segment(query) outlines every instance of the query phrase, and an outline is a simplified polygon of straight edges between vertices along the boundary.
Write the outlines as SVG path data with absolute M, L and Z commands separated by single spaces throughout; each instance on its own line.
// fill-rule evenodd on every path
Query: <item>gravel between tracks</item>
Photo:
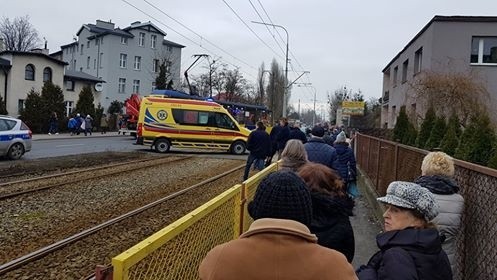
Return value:
M 11 199 L 0 202 L 0 263 L 4 263 L 83 230 L 146 204 L 166 195 L 172 193 L 232 168 L 241 164 L 241 161 L 218 159 L 204 159 L 192 158 L 173 164 L 166 164 L 130 172 L 119 176 L 113 175 L 106 177 L 80 182 L 27 196 L 22 199 Z
M 96 264 L 109 264 L 112 258 L 157 231 L 239 182 L 243 171 L 241 170 L 230 175 L 191 191 L 146 211 L 139 215 L 121 222 L 111 227 L 101 231 L 81 241 L 75 243 L 42 259 L 27 265 L 17 270 L 4 274 L 2 279 L 81 279 L 94 271 Z M 223 166 L 224 170 L 216 170 L 220 173 L 229 169 L 228 164 Z M 234 166 L 240 165 L 239 160 Z M 210 168 L 214 167 L 211 161 Z

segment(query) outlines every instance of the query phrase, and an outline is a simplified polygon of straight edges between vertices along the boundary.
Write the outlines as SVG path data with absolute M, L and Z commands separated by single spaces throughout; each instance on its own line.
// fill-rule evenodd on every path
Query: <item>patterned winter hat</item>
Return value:
M 312 205 L 310 192 L 305 183 L 299 176 L 292 172 L 288 171 L 280 171 L 268 175 L 259 185 L 256 191 L 254 199 L 248 204 L 248 210 L 251 217 L 255 220 L 263 218 L 270 218 L 294 220 L 309 226 L 312 219 Z
M 416 210 L 424 216 L 425 220 L 430 221 L 438 215 L 439 211 L 439 206 L 432 193 L 427 189 L 415 183 L 399 181 L 393 181 L 388 187 L 387 192 L 385 197 L 376 198 L 379 201 L 388 204 L 404 208 Z
M 346 142 L 346 135 L 344 131 L 341 131 L 337 136 L 335 142 L 335 143 Z

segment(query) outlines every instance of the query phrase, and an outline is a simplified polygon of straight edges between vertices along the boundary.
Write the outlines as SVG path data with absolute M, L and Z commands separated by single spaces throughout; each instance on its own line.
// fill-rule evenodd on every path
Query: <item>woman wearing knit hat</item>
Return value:
M 380 251 L 373 255 L 367 264 L 360 267 L 357 271 L 358 279 L 399 279 L 448 280 L 452 279 L 450 264 L 447 256 L 441 247 L 441 239 L 436 228 L 430 223 L 438 214 L 438 204 L 431 192 L 415 183 L 408 182 L 394 181 L 388 187 L 386 196 L 377 199 L 386 205 L 386 210 L 383 216 L 385 232 L 377 236 L 376 240 Z
M 280 171 L 268 175 L 260 184 L 253 199 L 248 206 L 249 213 L 254 220 L 248 231 L 241 235 L 240 238 L 218 246 L 211 250 L 204 259 L 199 268 L 200 279 L 206 280 L 227 279 L 243 280 L 248 279 L 297 279 L 301 280 L 336 279 L 357 279 L 351 266 L 343 255 L 336 251 L 318 245 L 316 236 L 310 232 L 307 226 L 312 222 L 312 206 L 310 192 L 304 182 L 295 173 L 287 171 Z
M 356 167 L 356 161 L 355 156 L 353 150 L 349 146 L 346 140 L 346 135 L 344 131 L 343 131 L 338 134 L 334 143 L 334 146 L 336 150 L 337 156 L 333 164 L 333 168 L 338 172 L 341 177 L 343 181 L 348 194 L 353 198 L 357 197 L 359 194 L 356 183 L 356 176 L 357 172 Z
M 456 262 L 454 261 L 456 248 L 455 240 L 460 228 L 462 215 L 464 208 L 464 200 L 462 196 L 458 194 L 459 188 L 453 178 L 454 174 L 454 163 L 452 158 L 443 152 L 430 152 L 424 157 L 421 168 L 422 175 L 415 180 L 416 183 L 426 188 L 433 193 L 435 198 L 440 206 L 440 212 L 437 217 L 433 220 L 439 230 L 441 235 L 445 237 L 442 247 L 447 254 L 451 265 L 452 271 L 454 274 Z
M 336 250 L 344 254 L 349 262 L 353 260 L 355 248 L 354 233 L 348 216 L 353 216 L 354 201 L 348 197 L 343 187 L 343 182 L 336 172 L 324 165 L 315 163 L 308 163 L 301 168 L 298 174 L 304 180 L 311 191 L 311 195 L 313 208 L 313 218 L 310 227 L 311 232 L 317 235 L 319 244 L 328 248 Z

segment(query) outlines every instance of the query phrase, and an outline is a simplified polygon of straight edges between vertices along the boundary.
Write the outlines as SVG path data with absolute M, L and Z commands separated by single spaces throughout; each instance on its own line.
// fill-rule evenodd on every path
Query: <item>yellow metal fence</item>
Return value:
M 278 170 L 278 163 L 274 163 L 242 183 L 232 187 L 203 205 L 117 256 L 112 259 L 113 271 L 113 280 L 167 279 L 180 279 L 185 280 L 198 278 L 197 271 L 201 261 L 210 250 L 217 245 L 234 239 L 247 230 L 252 221 L 247 210 L 247 202 L 253 199 L 255 191 L 261 180 L 269 174 Z

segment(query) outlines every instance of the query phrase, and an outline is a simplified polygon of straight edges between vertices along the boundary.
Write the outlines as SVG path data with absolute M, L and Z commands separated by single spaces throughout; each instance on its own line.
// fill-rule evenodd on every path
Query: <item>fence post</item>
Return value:
M 399 147 L 398 143 L 395 144 L 394 161 L 394 180 L 397 181 L 398 179 L 398 161 Z
M 379 185 L 380 179 L 379 181 L 380 171 L 381 153 L 381 142 L 382 141 L 378 140 L 378 153 L 376 168 L 376 189 L 379 194 Z
M 368 173 L 369 169 L 370 162 L 371 142 L 371 137 L 368 137 L 368 145 L 367 160 L 365 166 L 366 173 Z M 372 174 L 369 174 L 367 175 L 371 177 Z
M 245 214 L 244 210 L 247 199 L 246 196 L 246 185 L 244 181 L 241 186 L 240 207 L 239 211 L 240 215 L 239 220 L 239 227 L 238 232 L 236 238 L 237 238 L 243 233 L 244 227 L 244 218 Z

